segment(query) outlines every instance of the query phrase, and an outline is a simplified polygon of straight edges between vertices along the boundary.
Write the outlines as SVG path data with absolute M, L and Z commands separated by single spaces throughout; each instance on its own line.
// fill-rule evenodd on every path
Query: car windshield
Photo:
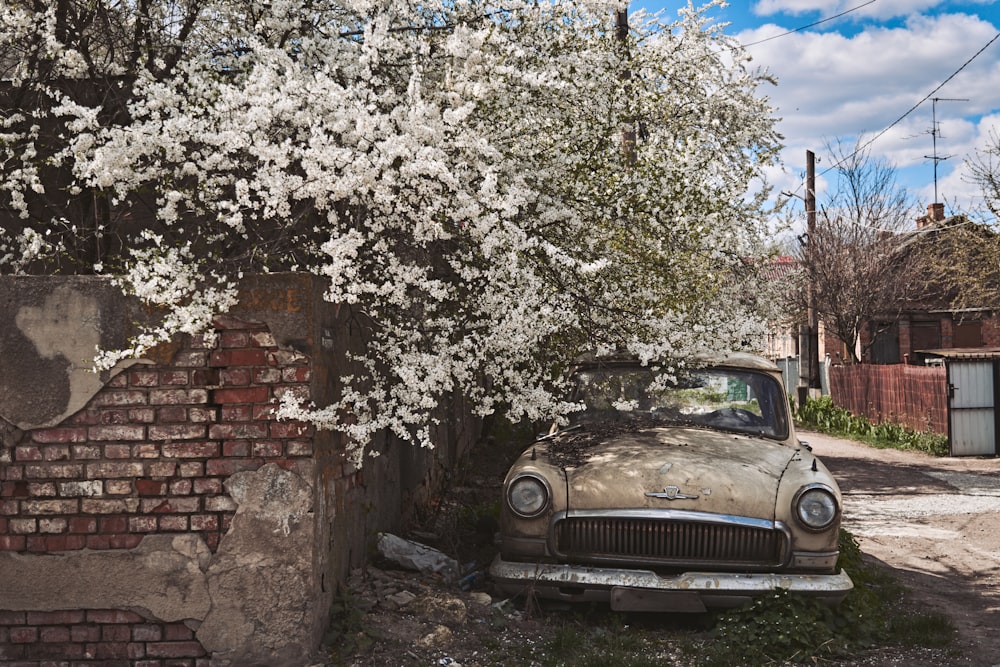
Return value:
M 585 409 L 569 416 L 572 423 L 635 419 L 643 419 L 658 425 L 678 425 L 695 426 L 781 439 L 788 436 L 786 398 L 780 383 L 769 374 L 740 369 L 709 368 L 683 372 L 672 377 L 641 366 L 608 366 L 582 369 L 575 373 L 574 401 L 582 403 Z

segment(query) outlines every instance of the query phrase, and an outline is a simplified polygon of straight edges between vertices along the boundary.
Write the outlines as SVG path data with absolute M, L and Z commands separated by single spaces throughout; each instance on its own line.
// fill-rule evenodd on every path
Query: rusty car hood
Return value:
M 539 454 L 565 471 L 567 505 L 569 510 L 614 509 L 667 509 L 729 514 L 774 520 L 776 496 L 780 479 L 797 448 L 776 441 L 703 429 L 667 427 L 610 435 L 571 431 L 554 437 L 539 448 Z

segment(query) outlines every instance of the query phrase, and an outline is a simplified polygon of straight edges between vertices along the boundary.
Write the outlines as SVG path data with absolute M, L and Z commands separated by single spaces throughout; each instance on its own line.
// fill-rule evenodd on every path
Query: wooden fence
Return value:
M 944 435 L 948 434 L 947 410 L 948 402 L 946 370 L 943 366 L 926 367 L 901 364 L 885 365 L 859 364 L 846 366 L 834 366 L 830 368 L 830 392 L 833 402 L 856 415 L 864 415 L 873 423 L 891 422 L 901 424 L 919 431 L 928 431 Z

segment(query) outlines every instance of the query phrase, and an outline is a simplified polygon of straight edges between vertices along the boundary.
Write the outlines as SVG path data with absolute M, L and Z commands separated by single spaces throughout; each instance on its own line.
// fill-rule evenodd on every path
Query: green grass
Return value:
M 855 416 L 847 410 L 834 404 L 829 395 L 817 399 L 807 398 L 803 406 L 793 410 L 796 426 L 860 441 L 878 448 L 890 448 L 920 451 L 936 456 L 948 456 L 947 437 L 936 433 L 916 431 L 905 426 L 887 421 L 880 423 L 874 423 L 864 416 Z

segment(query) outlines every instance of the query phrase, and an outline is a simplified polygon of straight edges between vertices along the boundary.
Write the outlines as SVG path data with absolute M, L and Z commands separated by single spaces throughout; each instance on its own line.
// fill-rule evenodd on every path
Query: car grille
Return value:
M 554 531 L 556 552 L 568 559 L 579 562 L 626 562 L 665 566 L 688 564 L 723 566 L 728 565 L 774 567 L 784 562 L 787 546 L 785 533 L 777 529 L 728 523 L 668 520 L 647 518 L 595 517 L 569 517 L 556 522 Z

